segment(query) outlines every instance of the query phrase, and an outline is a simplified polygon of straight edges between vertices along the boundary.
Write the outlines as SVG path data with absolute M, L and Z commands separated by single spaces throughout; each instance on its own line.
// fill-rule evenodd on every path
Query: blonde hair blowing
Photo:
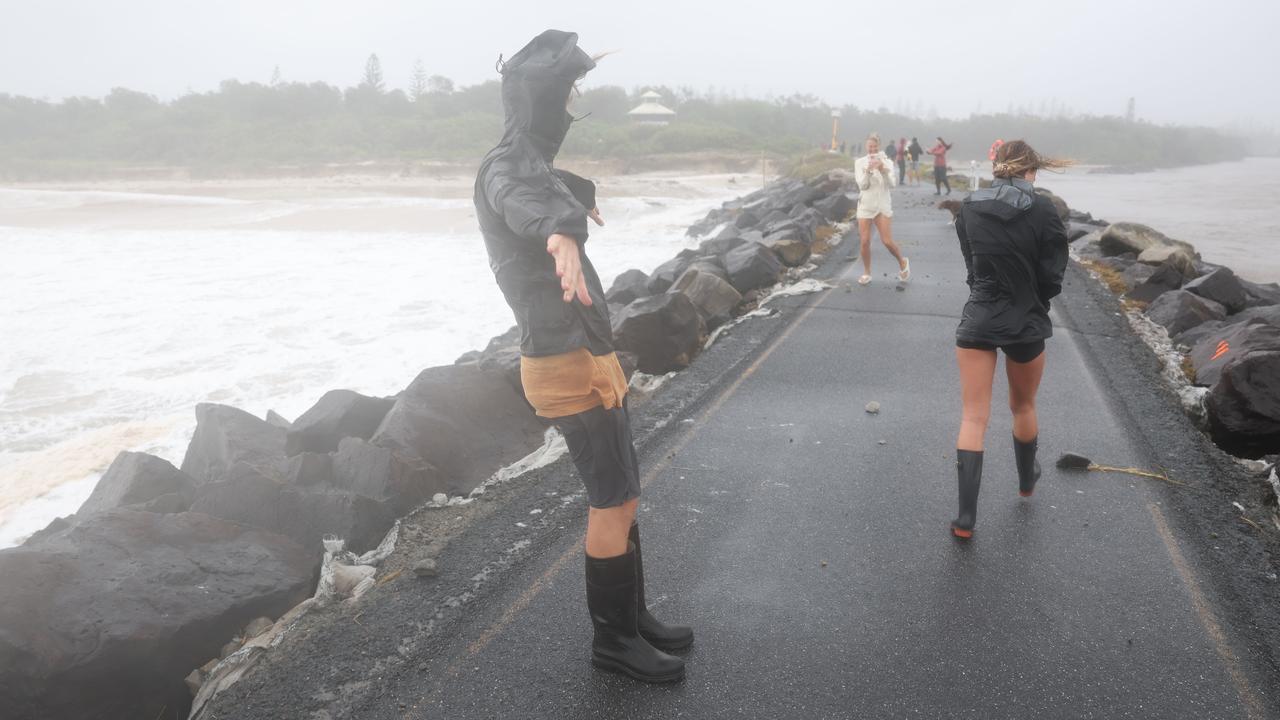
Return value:
M 999 178 L 1021 178 L 1031 171 L 1043 169 L 1058 170 L 1074 165 L 1074 161 L 1068 159 L 1047 157 L 1036 152 L 1029 144 L 1022 140 L 1015 140 L 1004 144 L 1000 147 L 993 162 L 993 176 Z

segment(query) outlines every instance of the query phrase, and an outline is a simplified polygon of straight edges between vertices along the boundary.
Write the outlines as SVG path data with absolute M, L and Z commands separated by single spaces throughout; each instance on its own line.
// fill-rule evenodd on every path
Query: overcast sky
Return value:
M 1138 116 L 1155 122 L 1280 127 L 1280 94 L 1273 82 L 1280 59 L 1280 0 L 1165 1 L 1095 0 L 960 2 L 890 0 L 882 3 L 793 0 L 767 3 L 652 0 L 646 2 L 363 0 L 0 0 L 0 92 L 56 99 L 71 95 L 101 96 L 117 85 L 167 98 L 214 89 L 223 78 L 267 82 L 278 65 L 285 80 L 356 84 L 369 53 L 379 54 L 389 86 L 406 87 L 414 59 L 421 58 L 428 70 L 467 85 L 496 77 L 492 66 L 498 53 L 513 54 L 534 34 L 549 27 L 577 31 L 587 51 L 617 50 L 588 79 L 588 84 L 689 86 L 754 96 L 810 93 L 831 102 L 963 116 L 975 111 L 1004 111 L 1011 103 L 1036 109 L 1057 103 L 1078 112 L 1123 114 L 1128 97 L 1136 97 Z

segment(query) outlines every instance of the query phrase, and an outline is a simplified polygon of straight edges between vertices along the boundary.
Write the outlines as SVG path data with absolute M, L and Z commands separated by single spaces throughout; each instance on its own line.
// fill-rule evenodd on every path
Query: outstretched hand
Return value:
M 576 239 L 570 236 L 559 234 L 552 234 L 547 241 L 547 251 L 555 260 L 557 276 L 560 278 L 564 302 L 571 303 L 575 297 L 585 306 L 592 306 L 592 301 L 583 275 L 578 243 Z M 603 222 L 597 219 L 598 224 Z

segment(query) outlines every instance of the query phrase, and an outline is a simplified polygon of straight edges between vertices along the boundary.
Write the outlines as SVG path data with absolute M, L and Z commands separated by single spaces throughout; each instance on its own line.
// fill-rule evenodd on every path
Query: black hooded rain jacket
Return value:
M 566 106 L 574 84 L 594 67 L 594 61 L 577 46 L 577 34 L 548 29 L 501 66 L 505 127 L 502 140 L 483 160 L 475 184 L 474 201 L 492 270 L 521 331 L 521 354 L 533 357 L 555 355 L 586 347 L 594 356 L 613 352 L 612 335 L 605 294 L 598 276 L 582 248 L 588 238 L 588 211 L 595 206 L 595 186 L 589 181 L 553 167 L 553 161 L 573 120 Z M 578 242 L 583 274 L 594 305 L 586 307 L 577 300 L 566 304 L 553 258 L 546 250 L 546 240 L 553 234 L 573 236 Z
M 957 340 L 998 346 L 1034 342 L 1052 336 L 1052 325 L 1048 315 L 1051 299 L 1060 293 L 1068 255 L 1065 228 L 1053 204 L 1048 198 L 1035 194 L 1032 184 L 1022 179 L 997 178 L 990 187 L 976 191 L 965 200 L 955 225 L 968 271 L 967 279 L 971 292 L 956 333 Z

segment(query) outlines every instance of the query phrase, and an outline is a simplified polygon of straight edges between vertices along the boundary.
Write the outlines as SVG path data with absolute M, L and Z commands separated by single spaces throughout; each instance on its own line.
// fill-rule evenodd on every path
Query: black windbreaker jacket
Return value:
M 967 281 L 971 291 L 956 333 L 958 340 L 999 345 L 1033 342 L 1052 336 L 1052 325 L 1048 315 L 1051 298 L 1059 295 L 1068 255 L 1065 228 L 1052 202 L 1046 197 L 1036 195 L 1031 183 L 1021 179 L 996 179 L 991 187 L 976 191 L 965 200 L 955 225 L 968 271 Z
M 573 119 L 565 107 L 574 83 L 594 67 L 594 61 L 577 46 L 577 34 L 551 30 L 541 33 L 501 67 L 505 126 L 502 142 L 484 157 L 475 184 L 474 201 L 492 270 L 521 331 L 521 354 L 528 356 L 551 356 L 584 347 L 597 356 L 612 352 L 612 334 L 605 296 L 599 277 L 582 248 L 588 237 L 587 212 L 595 206 L 595 186 L 589 181 L 552 167 L 553 161 Z M 575 300 L 565 304 L 553 257 L 545 250 L 548 236 L 559 233 L 577 238 L 584 276 L 593 304 L 590 308 Z

